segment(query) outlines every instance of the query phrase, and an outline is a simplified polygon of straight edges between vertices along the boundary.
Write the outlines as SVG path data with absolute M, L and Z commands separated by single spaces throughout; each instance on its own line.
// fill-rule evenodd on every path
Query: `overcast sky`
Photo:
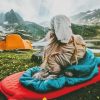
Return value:
M 6 12 L 10 10 L 10 9 L 14 9 L 17 13 L 18 11 L 20 15 L 23 16 L 24 20 L 31 21 L 39 22 L 40 21 L 44 21 L 49 19 L 53 16 L 59 14 L 64 14 L 68 17 L 83 11 L 91 10 L 95 9 L 100 8 L 100 0 L 0 0 L 0 12 Z

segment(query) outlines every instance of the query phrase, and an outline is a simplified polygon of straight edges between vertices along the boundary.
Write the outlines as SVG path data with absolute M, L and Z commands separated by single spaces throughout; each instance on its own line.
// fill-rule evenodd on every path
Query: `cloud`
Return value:
M 50 19 L 51 17 L 56 15 L 59 14 L 64 14 L 68 16 L 71 16 L 79 12 L 84 11 L 90 10 L 92 9 L 99 8 L 100 6 L 100 0 L 82 0 L 84 1 L 80 0 L 19 0 L 21 1 L 17 0 L 1 0 L 0 3 L 0 12 L 6 12 L 10 10 L 10 9 L 14 9 L 15 11 L 20 13 L 21 17 L 22 15 L 25 21 L 26 20 L 38 22 Z
M 30 20 L 34 19 L 37 15 L 36 9 L 35 8 L 35 4 L 37 3 L 33 2 L 31 1 L 33 0 L 20 0 L 20 2 L 17 0 L 4 0 L 0 1 L 0 12 L 6 12 L 10 10 L 10 9 L 14 9 L 15 11 L 19 13 L 23 16 L 25 20 Z
M 74 14 L 77 13 L 86 11 L 91 10 L 97 9 L 100 8 L 100 0 L 82 0 L 84 1 L 80 0 L 76 0 L 77 3 L 73 2 L 74 6 L 73 4 L 74 9 L 73 12 Z

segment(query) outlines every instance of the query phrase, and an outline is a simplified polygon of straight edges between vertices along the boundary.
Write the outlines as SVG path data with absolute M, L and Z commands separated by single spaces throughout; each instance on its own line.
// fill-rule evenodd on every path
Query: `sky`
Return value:
M 59 14 L 63 14 L 69 17 L 78 13 L 81 12 L 89 10 L 97 9 L 100 8 L 100 0 L 0 0 L 0 12 L 6 12 L 12 9 L 13 9 L 21 15 L 24 19 L 24 20 L 29 21 L 33 21 L 38 23 L 39 22 L 50 20 L 51 18 L 52 17 Z

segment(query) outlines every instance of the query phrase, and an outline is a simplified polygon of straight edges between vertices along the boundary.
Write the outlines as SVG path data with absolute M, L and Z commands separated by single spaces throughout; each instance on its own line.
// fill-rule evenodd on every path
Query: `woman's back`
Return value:
M 56 37 L 55 40 L 54 39 L 53 37 L 53 41 L 55 41 L 55 42 L 52 42 L 51 40 L 51 42 L 45 50 L 44 53 L 45 57 L 44 55 L 44 60 L 47 60 L 45 64 L 45 66 L 46 66 L 52 69 L 53 68 L 55 68 L 57 66 L 67 67 L 67 65 L 75 63 L 78 63 L 78 60 L 84 57 L 86 50 L 85 42 L 84 41 L 80 35 L 74 35 L 74 37 L 73 35 L 68 43 L 61 43 L 57 41 L 56 41 Z

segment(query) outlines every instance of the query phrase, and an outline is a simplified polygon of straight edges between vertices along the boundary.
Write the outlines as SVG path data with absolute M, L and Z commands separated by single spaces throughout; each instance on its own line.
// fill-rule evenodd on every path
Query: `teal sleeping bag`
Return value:
M 69 77 L 62 75 L 61 75 L 58 77 L 53 79 L 43 80 L 36 79 L 32 77 L 33 73 L 35 73 L 41 70 L 41 68 L 37 66 L 29 69 L 26 71 L 24 73 L 20 78 L 19 80 L 23 86 L 24 85 L 27 88 L 40 92 L 45 92 L 57 89 L 59 89 L 65 86 L 72 85 L 73 85 L 84 82 L 91 79 L 92 78 L 98 73 L 98 66 L 100 63 L 100 59 L 99 57 L 95 57 L 93 53 L 88 49 L 87 49 L 85 57 L 80 60 L 79 61 L 77 65 L 76 64 L 69 66 L 67 66 L 65 70 L 68 71 L 73 72 L 74 74 L 74 76 L 73 77 Z

